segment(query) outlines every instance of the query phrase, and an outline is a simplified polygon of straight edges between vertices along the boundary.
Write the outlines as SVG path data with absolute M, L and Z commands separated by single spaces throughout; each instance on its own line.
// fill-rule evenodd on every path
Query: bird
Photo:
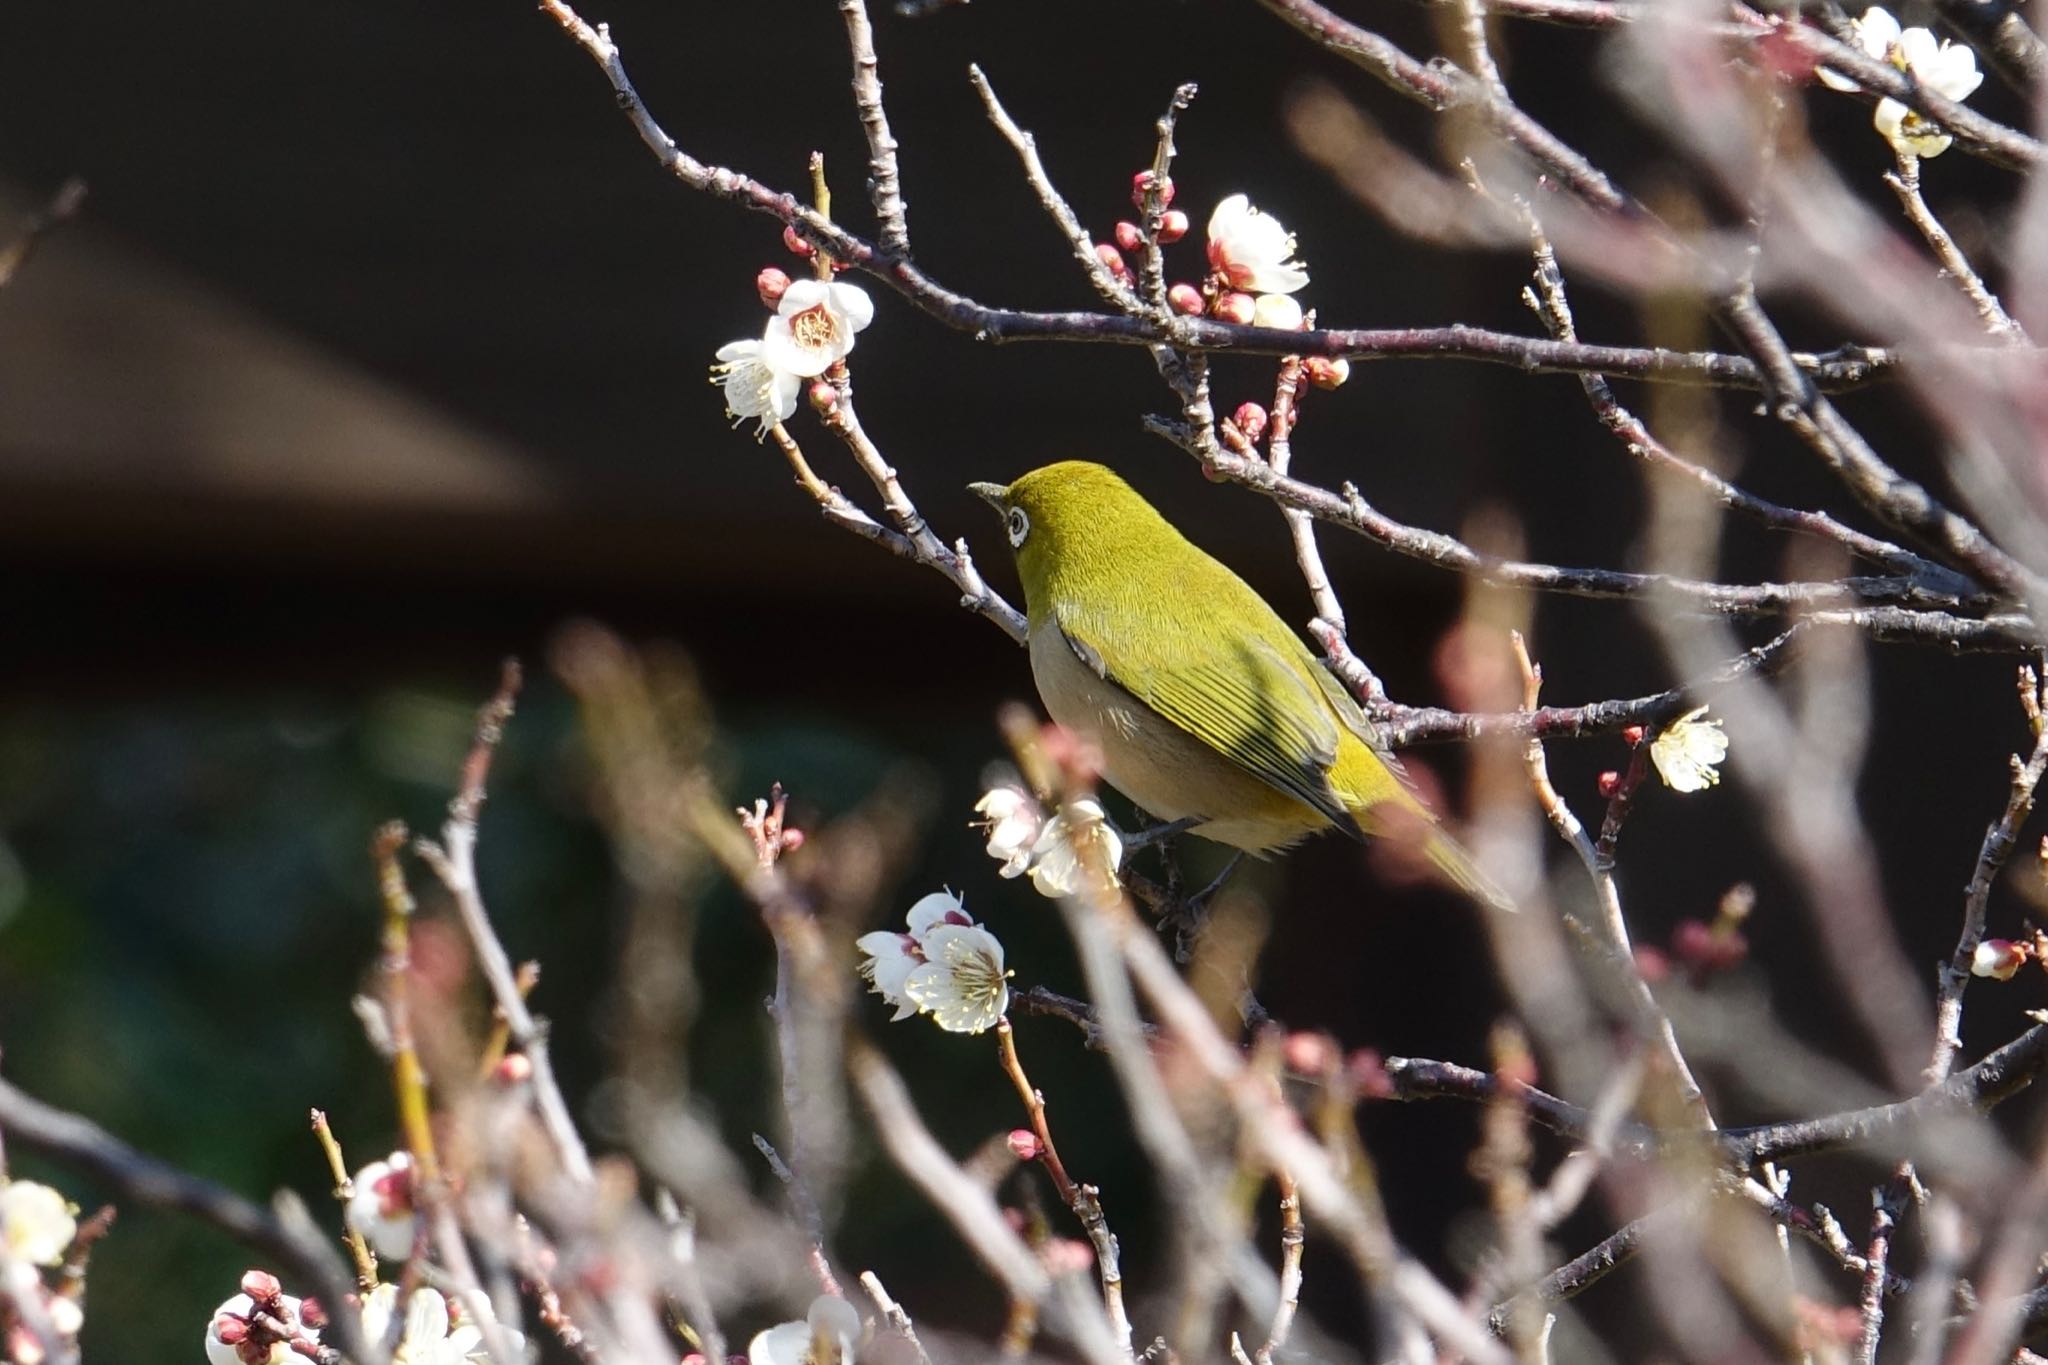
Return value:
M 1211 841 L 1264 857 L 1327 829 L 1408 839 L 1447 880 L 1479 901 L 1502 907 L 1509 903 L 1424 805 L 1352 696 L 1260 595 L 1227 566 L 1192 543 L 1118 474 L 1097 462 L 1069 460 L 1042 466 L 1006 484 L 974 482 L 967 488 L 1000 513 L 1026 598 L 1027 646 L 1037 690 L 1052 721 L 1099 749 L 1105 779 L 1148 814 Z

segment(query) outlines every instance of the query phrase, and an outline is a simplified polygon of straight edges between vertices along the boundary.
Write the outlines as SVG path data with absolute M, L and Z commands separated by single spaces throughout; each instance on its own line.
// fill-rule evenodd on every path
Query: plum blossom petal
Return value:
M 1074 801 L 1047 823 L 1034 849 L 1031 875 L 1034 886 L 1042 895 L 1056 898 L 1076 894 L 1084 884 L 1084 874 L 1096 870 L 1106 871 L 1113 885 L 1123 854 L 1123 843 L 1100 804 L 1089 797 Z
M 54 1266 L 60 1263 L 78 1231 L 73 1209 L 61 1193 L 48 1185 L 22 1180 L 0 1186 L 0 1245 L 8 1258 L 42 1266 Z
M 351 1182 L 353 1193 L 344 1208 L 344 1218 L 349 1227 L 360 1234 L 381 1259 L 402 1261 L 411 1255 L 415 1242 L 417 1222 L 414 1198 L 412 1162 L 409 1153 L 401 1151 L 369 1164 L 356 1173 Z
M 1278 220 L 1252 206 L 1247 196 L 1241 193 L 1228 196 L 1217 204 L 1208 223 L 1208 256 L 1212 267 L 1225 276 L 1233 288 L 1256 293 L 1290 294 L 1306 286 L 1310 279 L 1306 267 L 1295 257 L 1296 239 Z
M 855 1348 L 862 1331 L 858 1312 L 844 1300 L 833 1296 L 821 1296 L 812 1302 L 806 1320 L 783 1323 L 758 1333 L 748 1345 L 748 1365 L 855 1365 Z
M 740 340 L 723 345 L 716 354 L 718 363 L 712 367 L 712 380 L 723 387 L 727 415 L 737 424 L 751 419 L 758 423 L 757 437 L 794 414 L 803 377 L 775 366 L 765 353 L 763 341 Z
M 1045 820 L 1044 812 L 1029 794 L 1014 786 L 999 786 L 986 791 L 974 808 L 984 818 L 980 823 L 988 835 L 986 852 L 1002 864 L 998 872 L 1005 878 L 1015 878 L 1028 870 L 1032 848 L 1038 840 Z
M 834 281 L 804 280 L 793 282 L 784 293 L 760 343 L 764 360 L 778 372 L 812 379 L 845 357 L 854 346 L 855 335 L 873 321 L 873 301 L 859 287 Z
M 1652 741 L 1650 756 L 1663 781 L 1674 790 L 1686 793 L 1697 792 L 1717 784 L 1721 779 L 1717 765 L 1725 760 L 1730 745 L 1720 719 L 1702 720 L 1708 707 L 1702 706 L 1682 715 Z

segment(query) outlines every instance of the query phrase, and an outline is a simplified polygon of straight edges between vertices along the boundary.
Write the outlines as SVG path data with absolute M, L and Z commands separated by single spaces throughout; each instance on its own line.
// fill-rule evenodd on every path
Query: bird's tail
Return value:
M 1440 828 L 1433 826 L 1426 831 L 1421 849 L 1432 866 L 1447 880 L 1475 901 L 1497 910 L 1511 912 L 1518 909 L 1511 897 L 1480 870 L 1467 850 Z

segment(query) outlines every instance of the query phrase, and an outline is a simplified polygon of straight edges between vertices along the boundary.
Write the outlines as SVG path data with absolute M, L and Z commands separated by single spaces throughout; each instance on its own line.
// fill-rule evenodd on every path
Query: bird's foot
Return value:
M 1245 855 L 1242 851 L 1234 854 L 1218 875 L 1201 890 L 1191 895 L 1174 895 L 1161 918 L 1162 925 L 1175 929 L 1175 955 L 1177 962 L 1184 965 L 1191 961 L 1195 947 L 1207 922 L 1210 902 L 1237 869 Z M 1171 880 L 1177 891 L 1178 875 Z
M 1151 825 L 1123 837 L 1125 846 L 1129 850 L 1136 850 L 1165 842 L 1203 822 L 1199 817 L 1184 817 L 1177 820 Z

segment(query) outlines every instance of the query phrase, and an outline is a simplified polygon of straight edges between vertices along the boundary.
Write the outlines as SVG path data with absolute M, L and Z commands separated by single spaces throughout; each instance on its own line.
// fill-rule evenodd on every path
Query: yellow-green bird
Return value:
M 1117 474 L 1099 464 L 1067 460 L 1031 471 L 1007 486 L 976 482 L 968 488 L 1001 512 L 1026 596 L 1029 654 L 1038 691 L 1053 721 L 1100 747 L 1106 779 L 1150 815 L 1169 822 L 1191 821 L 1195 835 L 1260 855 L 1334 826 L 1351 833 L 1405 833 L 1448 879 L 1481 901 L 1506 903 L 1411 791 L 1355 701 L 1263 599 L 1226 566 L 1190 542 Z

